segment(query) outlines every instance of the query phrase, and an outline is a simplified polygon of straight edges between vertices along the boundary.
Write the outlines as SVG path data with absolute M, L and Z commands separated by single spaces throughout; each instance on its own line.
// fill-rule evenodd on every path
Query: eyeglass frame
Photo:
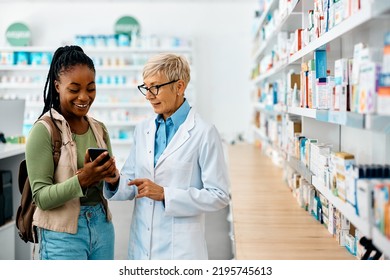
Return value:
M 159 93 L 159 88 L 163 87 L 163 86 L 171 84 L 179 81 L 181 79 L 176 79 L 178 80 L 173 80 L 169 82 L 163 84 L 155 85 L 154 85 L 150 87 L 149 88 L 144 85 L 146 84 L 138 85 L 137 87 L 139 91 L 140 91 L 142 95 L 146 96 L 146 95 L 148 91 L 155 96 L 157 96 Z M 154 94 L 150 89 L 152 88 L 156 88 L 156 94 Z M 146 92 L 145 94 L 141 89 L 141 88 L 147 91 Z

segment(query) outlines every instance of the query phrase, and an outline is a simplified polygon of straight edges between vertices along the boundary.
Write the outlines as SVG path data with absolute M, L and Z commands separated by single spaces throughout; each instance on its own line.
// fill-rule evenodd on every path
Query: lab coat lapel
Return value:
M 170 155 L 173 153 L 178 149 L 188 140 L 190 136 L 189 132 L 194 126 L 194 111 L 195 110 L 191 109 L 186 119 L 175 134 L 163 153 L 161 155 L 156 164 L 156 168 Z

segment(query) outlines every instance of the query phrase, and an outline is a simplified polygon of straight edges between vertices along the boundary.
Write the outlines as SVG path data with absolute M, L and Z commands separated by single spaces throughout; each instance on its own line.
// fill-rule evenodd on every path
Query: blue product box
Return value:
M 103 84 L 103 77 L 100 75 L 99 74 L 96 78 L 96 84 Z
M 326 50 L 316 50 L 314 54 L 315 65 L 316 73 L 316 79 L 320 78 L 324 78 L 327 77 L 327 63 Z
M 107 41 L 106 42 L 108 47 L 117 47 L 117 41 L 115 35 L 108 35 L 106 38 Z
M 76 35 L 75 38 L 75 45 L 82 46 L 84 46 L 84 43 L 85 39 L 83 35 Z
M 117 45 L 121 47 L 128 46 L 130 45 L 130 40 L 129 35 L 125 34 L 117 34 Z
M 85 38 L 84 42 L 84 46 L 93 47 L 95 46 L 95 36 L 93 35 L 86 35 Z
M 30 64 L 30 53 L 28 52 L 15 52 L 14 55 L 14 61 L 15 65 L 26 65 Z
M 30 64 L 33 65 L 41 65 L 42 63 L 42 53 L 40 52 L 32 52 L 30 55 Z
M 385 46 L 386 46 L 390 45 L 390 32 L 387 32 L 385 35 L 385 41 L 384 39 Z
M 390 87 L 390 73 L 381 73 L 380 76 L 379 86 L 384 87 Z
M 271 104 L 277 104 L 278 102 L 278 83 L 276 82 L 274 82 L 272 89 L 273 99 L 272 97 L 272 101 L 273 103 Z
M 44 65 L 50 65 L 50 64 L 52 60 L 52 53 L 48 52 L 43 52 L 41 58 L 41 64 Z
M 96 40 L 95 42 L 97 47 L 106 47 L 107 45 L 107 39 L 105 35 L 98 35 L 96 36 Z

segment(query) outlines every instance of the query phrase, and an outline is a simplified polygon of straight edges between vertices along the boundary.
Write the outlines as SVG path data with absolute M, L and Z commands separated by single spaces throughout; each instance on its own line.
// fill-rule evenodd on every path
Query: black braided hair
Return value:
M 55 52 L 52 59 L 46 81 L 43 93 L 44 103 L 44 107 L 42 112 L 39 118 L 52 108 L 61 113 L 59 95 L 55 88 L 54 80 L 59 80 L 60 75 L 68 71 L 73 67 L 77 65 L 85 65 L 89 67 L 94 73 L 95 71 L 94 63 L 91 58 L 85 54 L 82 48 L 78 46 L 72 45 L 70 46 L 59 47 Z M 51 118 L 55 124 L 54 120 L 50 111 Z

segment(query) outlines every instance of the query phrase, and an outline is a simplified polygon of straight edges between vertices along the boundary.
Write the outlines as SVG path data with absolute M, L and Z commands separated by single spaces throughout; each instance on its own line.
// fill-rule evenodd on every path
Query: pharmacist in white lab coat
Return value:
M 185 91 L 190 79 L 190 68 L 186 58 L 173 54 L 161 54 L 151 58 L 144 67 L 143 74 L 144 83 L 138 87 L 154 109 L 156 116 L 137 125 L 134 135 L 134 142 L 128 158 L 123 167 L 118 182 L 104 187 L 104 195 L 110 200 L 136 200 L 131 224 L 128 253 L 129 259 L 208 259 L 205 235 L 205 213 L 222 209 L 229 204 L 229 183 L 227 166 L 220 137 L 215 127 L 205 122 L 190 106 L 184 95 Z

